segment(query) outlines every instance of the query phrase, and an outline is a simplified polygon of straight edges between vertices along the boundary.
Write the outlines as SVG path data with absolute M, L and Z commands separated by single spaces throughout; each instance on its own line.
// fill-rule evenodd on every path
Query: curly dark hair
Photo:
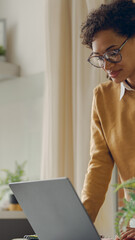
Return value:
M 99 32 L 99 31 L 112 29 L 113 30 L 117 33 L 122 36 L 125 36 L 129 38 L 135 35 L 135 3 L 131 0 L 117 0 L 113 1 L 109 4 L 103 4 L 97 9 L 91 12 L 90 13 L 87 17 L 87 18 L 86 22 L 82 24 L 81 32 L 82 44 L 86 45 L 87 47 L 92 48 L 92 43 L 94 39 L 95 34 Z

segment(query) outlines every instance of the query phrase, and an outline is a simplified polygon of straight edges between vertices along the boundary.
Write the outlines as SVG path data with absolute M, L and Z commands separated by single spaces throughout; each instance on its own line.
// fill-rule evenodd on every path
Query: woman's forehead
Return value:
M 112 48 L 112 49 L 115 48 L 119 47 L 122 41 L 122 40 L 126 39 L 124 37 L 119 35 L 112 30 L 104 30 L 102 31 L 101 31 L 96 34 L 92 43 L 92 48 L 93 52 L 97 53 L 102 54 L 106 51 Z

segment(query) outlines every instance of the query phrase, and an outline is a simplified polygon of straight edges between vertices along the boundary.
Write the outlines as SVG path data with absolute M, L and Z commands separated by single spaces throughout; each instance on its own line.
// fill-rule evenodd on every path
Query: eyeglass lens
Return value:
M 90 61 L 91 64 L 97 67 L 101 67 L 100 68 L 104 66 L 104 61 L 106 60 L 113 63 L 117 63 L 121 61 L 122 58 L 120 53 L 117 51 L 109 51 L 111 52 L 107 52 L 103 55 L 105 56 L 99 57 L 101 56 L 94 56 L 90 57 L 89 61 Z

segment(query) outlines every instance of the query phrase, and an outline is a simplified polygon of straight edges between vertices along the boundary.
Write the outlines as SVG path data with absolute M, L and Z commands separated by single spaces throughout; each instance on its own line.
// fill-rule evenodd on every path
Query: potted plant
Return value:
M 17 182 L 24 181 L 25 171 L 24 169 L 26 164 L 26 161 L 20 164 L 17 162 L 15 162 L 15 171 L 13 172 L 8 169 L 1 169 L 0 171 L 4 173 L 4 177 L 1 176 L 0 179 L 0 199 L 1 201 L 7 192 L 10 192 L 9 199 L 9 204 L 10 202 L 8 209 L 11 210 L 21 210 L 19 205 L 15 197 L 11 191 L 9 185 L 9 183 L 13 182 Z
M 2 46 L 0 46 L 0 61 L 6 61 L 6 49 Z
M 128 202 L 124 197 L 123 201 L 124 205 L 118 211 L 116 215 L 115 223 L 115 227 L 117 235 L 120 236 L 120 230 L 125 231 L 127 227 L 131 221 L 135 221 L 134 219 L 135 213 L 135 178 L 132 178 L 120 184 L 118 184 L 114 185 L 116 193 L 119 189 L 124 188 L 128 190 L 129 197 L 130 199 Z

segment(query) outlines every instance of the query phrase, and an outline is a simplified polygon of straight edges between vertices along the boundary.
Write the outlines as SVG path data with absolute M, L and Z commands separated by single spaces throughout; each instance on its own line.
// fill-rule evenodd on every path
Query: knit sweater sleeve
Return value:
M 98 213 L 99 210 L 104 201 L 105 197 L 111 177 L 114 163 L 111 154 L 107 145 L 102 127 L 101 115 L 105 113 L 100 114 L 100 110 L 99 112 L 98 107 L 97 92 L 95 89 L 94 94 L 92 106 L 91 123 L 91 131 L 90 152 L 90 161 L 88 165 L 87 172 L 85 176 L 85 178 L 82 193 L 82 201 L 85 208 L 92 221 L 94 222 Z M 99 105 L 103 104 L 99 100 Z

